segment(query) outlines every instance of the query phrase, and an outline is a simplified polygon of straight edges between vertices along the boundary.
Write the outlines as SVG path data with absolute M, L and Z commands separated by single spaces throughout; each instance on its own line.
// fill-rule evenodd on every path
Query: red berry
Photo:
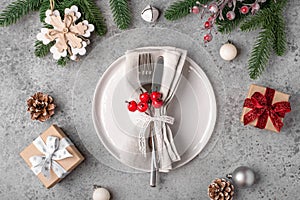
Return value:
M 207 29 L 211 28 L 211 23 L 208 21 L 207 20 L 204 24 L 205 29 Z
M 214 17 L 210 16 L 207 20 L 208 22 L 212 22 L 214 19 Z
M 163 104 L 163 100 L 159 99 L 155 100 L 152 101 L 152 106 L 155 108 L 160 108 Z
M 193 6 L 193 8 L 191 10 L 192 13 L 197 14 L 201 11 L 200 10 L 198 6 Z
M 212 36 L 209 32 L 208 34 L 205 34 L 204 37 L 204 42 L 210 42 L 212 40 Z
M 137 110 L 137 103 L 134 101 L 130 101 L 129 103 L 128 101 L 128 106 L 127 107 L 129 111 L 134 112 Z
M 217 13 L 219 9 L 217 4 L 215 3 L 213 3 L 208 6 L 208 10 L 213 13 Z
M 227 19 L 230 20 L 234 20 L 235 18 L 235 13 L 232 11 L 228 11 L 226 15 Z
M 145 92 L 141 94 L 140 95 L 139 97 L 141 102 L 143 102 L 148 103 L 148 102 L 150 98 L 148 93 L 146 92 Z
M 152 101 L 159 99 L 163 98 L 162 97 L 162 94 L 159 92 L 154 91 L 154 92 L 151 93 L 150 97 Z
M 144 102 L 139 102 L 137 105 L 137 110 L 141 112 L 143 112 L 147 111 L 148 107 L 148 104 Z
M 240 8 L 240 12 L 243 14 L 247 14 L 249 11 L 249 7 L 247 6 L 243 6 Z

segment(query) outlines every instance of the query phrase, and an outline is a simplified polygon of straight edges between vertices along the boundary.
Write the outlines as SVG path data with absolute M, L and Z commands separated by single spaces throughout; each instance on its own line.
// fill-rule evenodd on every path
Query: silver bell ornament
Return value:
M 254 171 L 250 168 L 245 166 L 242 166 L 235 169 L 232 174 L 228 174 L 227 177 L 227 178 L 232 179 L 233 182 L 235 186 L 242 188 L 244 187 L 248 187 L 252 186 L 255 182 L 255 175 Z
M 144 21 L 149 22 L 149 23 L 154 22 L 158 19 L 160 14 L 158 9 L 150 5 L 146 6 L 141 13 L 141 16 Z

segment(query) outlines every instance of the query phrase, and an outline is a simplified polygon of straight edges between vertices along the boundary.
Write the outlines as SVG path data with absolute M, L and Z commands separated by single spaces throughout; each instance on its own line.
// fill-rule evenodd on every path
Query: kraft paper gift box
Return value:
M 242 113 L 241 120 L 244 124 L 248 124 L 262 129 L 265 129 L 276 132 L 280 132 L 283 125 L 283 120 L 286 113 L 291 111 L 289 100 L 290 95 L 269 88 L 256 85 L 251 85 L 246 99 L 244 103 L 244 107 Z M 256 112 L 248 113 L 253 110 L 256 109 Z M 264 110 L 260 110 L 263 109 L 268 110 L 267 112 L 263 113 Z M 244 120 L 251 118 L 252 116 L 253 121 L 249 120 Z M 261 114 L 259 117 L 255 118 L 254 115 L 259 116 L 257 115 Z M 259 101 L 266 101 L 262 103 Z
M 45 177 L 42 172 L 38 173 L 35 172 L 40 181 L 43 183 L 46 188 L 51 188 L 60 181 L 75 168 L 84 160 L 84 158 L 74 145 L 70 141 L 66 136 L 62 130 L 56 125 L 53 125 L 44 132 L 32 143 L 23 150 L 20 154 L 30 168 L 34 167 L 33 166 L 30 158 L 34 160 L 36 156 L 40 157 L 45 156 L 36 146 L 34 143 L 40 139 L 46 144 L 48 136 L 50 136 L 49 139 L 54 137 L 59 138 L 59 143 L 60 141 L 62 146 L 64 142 L 68 141 L 64 145 L 67 152 L 64 152 L 63 148 L 61 152 L 63 154 L 67 154 L 72 157 L 62 159 L 58 159 L 51 162 L 52 166 L 49 171 L 49 177 Z M 57 169 L 54 164 L 58 164 L 66 171 L 60 177 L 53 171 Z

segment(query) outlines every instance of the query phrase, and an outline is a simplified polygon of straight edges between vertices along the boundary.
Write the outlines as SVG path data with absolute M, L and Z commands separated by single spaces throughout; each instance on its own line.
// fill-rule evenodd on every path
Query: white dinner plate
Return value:
M 135 114 L 128 111 L 124 100 L 130 100 L 134 97 L 138 97 L 138 89 L 131 87 L 126 78 L 125 56 L 122 56 L 110 65 L 100 79 L 96 87 L 92 106 L 94 126 L 101 141 L 107 150 L 118 160 L 122 163 L 137 170 L 150 171 L 150 162 L 151 156 L 143 157 L 138 149 L 138 137 L 139 129 L 135 123 Z M 201 68 L 191 59 L 187 58 L 183 68 L 182 77 L 175 95 L 168 108 L 167 115 L 175 117 L 175 123 L 170 126 L 174 137 L 174 141 L 181 159 L 173 164 L 173 169 L 180 167 L 186 164 L 201 152 L 211 137 L 216 121 L 216 102 L 214 92 L 209 80 Z

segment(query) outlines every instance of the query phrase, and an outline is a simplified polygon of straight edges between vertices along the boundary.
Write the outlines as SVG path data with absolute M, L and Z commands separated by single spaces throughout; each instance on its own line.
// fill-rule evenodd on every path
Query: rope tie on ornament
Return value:
M 50 7 L 51 13 L 52 13 L 54 9 L 55 1 L 53 0 L 49 0 L 50 2 Z

